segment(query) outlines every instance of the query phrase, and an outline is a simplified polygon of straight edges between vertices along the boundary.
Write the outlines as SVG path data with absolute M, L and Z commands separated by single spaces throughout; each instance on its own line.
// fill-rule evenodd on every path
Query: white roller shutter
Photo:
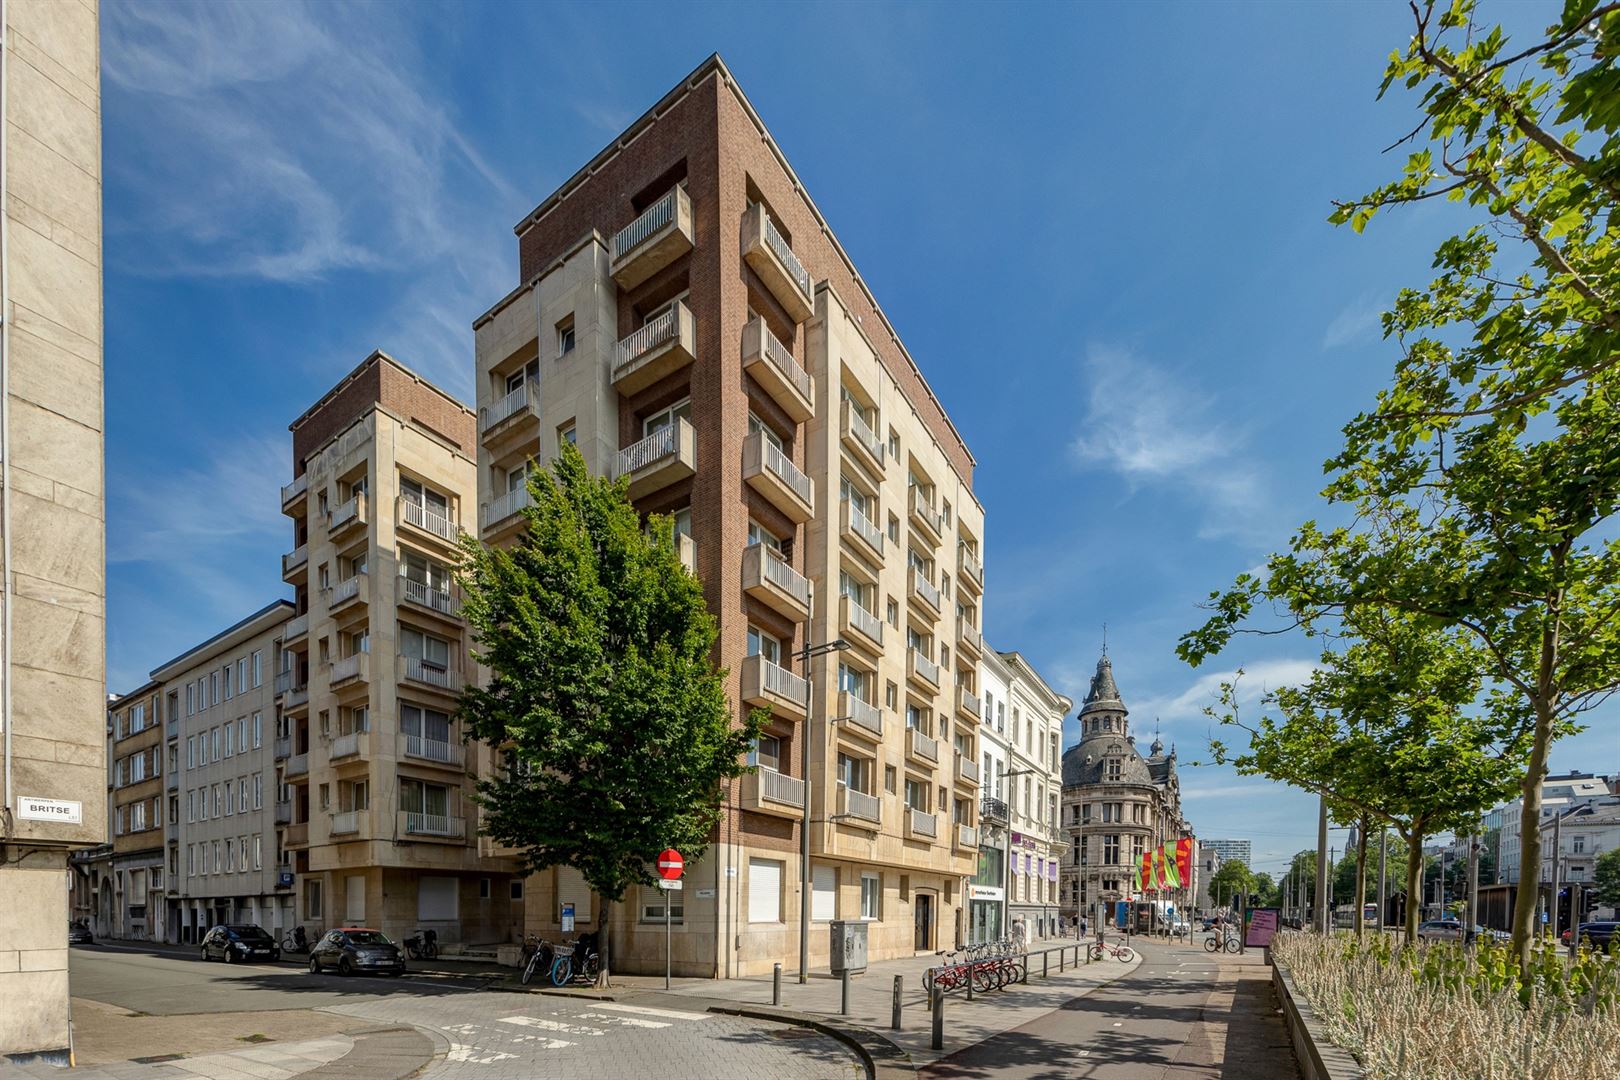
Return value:
M 812 895 L 811 916 L 813 921 L 829 921 L 836 918 L 837 882 L 837 867 L 816 865 L 812 867 Z
M 780 861 L 761 859 L 749 859 L 748 901 L 748 918 L 750 923 L 781 923 L 781 889 L 784 864 Z
M 560 920 L 563 903 L 573 903 L 576 923 L 590 923 L 592 918 L 591 907 L 592 893 L 581 872 L 575 868 L 561 866 L 557 867 L 557 916 Z
M 459 914 L 458 893 L 458 879 L 449 877 L 422 877 L 418 884 L 418 919 L 425 921 L 457 920 Z
M 345 880 L 345 916 L 349 925 L 362 927 L 365 923 L 365 875 L 348 875 Z

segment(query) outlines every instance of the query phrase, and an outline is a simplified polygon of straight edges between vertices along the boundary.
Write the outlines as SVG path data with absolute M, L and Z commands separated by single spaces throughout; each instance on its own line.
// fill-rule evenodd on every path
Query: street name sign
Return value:
M 83 823 L 83 809 L 82 802 L 27 796 L 18 796 L 17 817 L 22 820 L 45 821 L 78 825 Z

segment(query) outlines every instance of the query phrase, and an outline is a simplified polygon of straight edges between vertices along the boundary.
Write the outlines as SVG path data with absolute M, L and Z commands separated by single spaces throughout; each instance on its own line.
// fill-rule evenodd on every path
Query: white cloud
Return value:
M 1200 539 L 1237 538 L 1255 542 L 1272 532 L 1266 486 L 1260 467 L 1245 454 L 1246 434 L 1212 415 L 1212 398 L 1127 350 L 1095 345 L 1088 349 L 1086 365 L 1090 386 L 1079 432 L 1071 444 L 1072 456 L 1082 468 L 1108 470 L 1123 478 L 1132 487 L 1150 485 L 1173 490 L 1200 509 L 1198 535 Z
M 201 464 L 183 468 L 148 469 L 137 466 L 110 479 L 115 516 L 122 525 L 109 533 L 108 561 L 171 563 L 194 575 L 219 562 L 213 554 L 240 541 L 265 543 L 281 530 L 291 535 L 286 519 L 280 513 L 279 478 L 290 474 L 291 453 L 286 437 L 248 434 L 187 457 Z
M 1193 682 L 1177 693 L 1141 698 L 1131 706 L 1133 716 L 1138 717 L 1138 731 L 1142 718 L 1151 718 L 1187 731 L 1203 731 L 1211 722 L 1203 715 L 1203 709 L 1216 703 L 1220 686 L 1237 678 L 1237 668 L 1228 670 L 1202 672 Z M 1260 660 L 1243 666 L 1243 677 L 1237 681 L 1239 705 L 1251 708 L 1266 692 L 1303 683 L 1317 667 L 1314 661 L 1295 658 Z
M 1363 295 L 1340 311 L 1326 329 L 1323 340 L 1323 349 L 1332 349 L 1345 346 L 1376 335 L 1381 331 L 1381 319 L 1385 304 L 1374 294 L 1369 293 Z

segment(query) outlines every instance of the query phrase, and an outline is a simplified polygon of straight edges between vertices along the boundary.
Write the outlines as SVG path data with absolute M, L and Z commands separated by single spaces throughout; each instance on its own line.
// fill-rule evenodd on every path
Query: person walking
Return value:
M 1088 925 L 1086 917 L 1082 916 L 1079 921 L 1079 932 L 1076 939 L 1083 940 L 1088 932 Z
M 1012 928 L 1012 941 L 1015 950 L 1019 952 L 1026 951 L 1028 940 L 1028 929 L 1023 919 L 1014 920 Z

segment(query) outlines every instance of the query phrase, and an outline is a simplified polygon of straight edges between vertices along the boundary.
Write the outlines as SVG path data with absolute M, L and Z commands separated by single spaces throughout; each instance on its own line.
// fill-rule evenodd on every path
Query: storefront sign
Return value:
M 17 815 L 20 820 L 44 821 L 65 824 L 79 825 L 83 823 L 82 802 L 26 796 L 18 796 Z
M 968 889 L 968 896 L 970 900 L 1002 901 L 1004 897 L 1004 888 L 969 884 Z

